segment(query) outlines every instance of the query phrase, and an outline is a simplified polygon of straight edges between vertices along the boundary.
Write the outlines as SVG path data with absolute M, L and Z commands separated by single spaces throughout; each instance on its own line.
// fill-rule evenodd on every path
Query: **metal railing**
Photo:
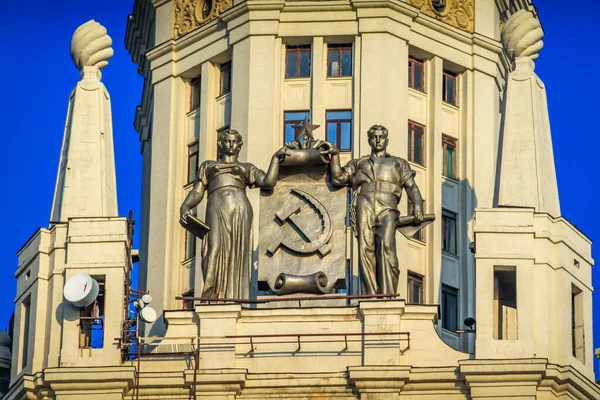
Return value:
M 256 299 L 221 298 L 188 297 L 186 296 L 177 296 L 176 299 L 185 302 L 191 301 L 209 304 L 216 303 L 254 304 L 263 304 L 281 302 L 298 302 L 299 307 L 302 307 L 302 301 L 317 301 L 340 300 L 347 300 L 347 304 L 351 300 L 362 300 L 372 299 L 389 300 L 396 299 L 401 295 L 397 294 L 370 294 L 368 295 L 336 295 L 326 296 L 328 295 L 314 296 L 286 297 L 272 297 Z

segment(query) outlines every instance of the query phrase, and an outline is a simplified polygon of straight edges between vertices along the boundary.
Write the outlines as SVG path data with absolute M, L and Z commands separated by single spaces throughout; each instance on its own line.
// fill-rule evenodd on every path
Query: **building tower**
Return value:
M 128 22 L 126 44 L 145 79 L 142 101 L 136 112 L 135 124 L 140 134 L 144 164 L 140 256 L 140 290 L 151 290 L 158 310 L 182 308 L 176 296 L 200 294 L 203 283 L 199 268 L 201 242 L 186 234 L 177 221 L 179 207 L 193 183 L 199 163 L 216 157 L 216 133 L 231 126 L 242 134 L 245 142 L 240 158 L 264 169 L 273 152 L 294 137 L 291 126 L 307 117 L 320 128 L 314 132 L 316 138 L 333 140 L 342 150 L 342 162 L 369 153 L 366 131 L 372 124 L 383 124 L 390 130 L 390 153 L 410 161 L 425 202 L 426 212 L 436 214 L 436 222 L 412 239 L 398 238 L 401 271 L 398 293 L 412 303 L 443 304 L 445 318 L 438 331 L 453 348 L 473 350 L 473 336 L 455 334 L 464 318 L 474 316 L 474 261 L 468 245 L 473 241 L 473 210 L 478 206 L 493 206 L 495 162 L 500 126 L 500 107 L 505 69 L 500 40 L 500 14 L 493 0 L 443 2 L 443 12 L 437 11 L 429 0 L 313 2 L 279 1 L 260 2 L 223 0 L 208 2 L 177 0 L 154 2 L 137 0 Z M 346 260 L 356 282 L 358 263 L 357 250 L 348 228 Z M 260 195 L 255 191 L 248 192 L 257 220 L 260 213 Z M 153 335 L 162 335 L 165 329 L 160 318 L 148 331 Z M 256 250 L 257 277 L 253 287 L 261 287 L 259 255 Z M 358 286 L 349 284 L 339 291 L 358 295 Z M 411 205 L 403 198 L 400 209 L 404 215 L 409 212 Z M 256 246 L 260 233 L 256 222 L 254 234 Z M 204 213 L 202 203 L 197 214 Z
M 505 381 L 497 381 L 497 391 L 508 396 L 523 396 L 534 391 L 540 379 L 546 379 L 549 373 L 583 375 L 593 380 L 592 316 L 591 257 L 591 240 L 561 216 L 556 178 L 545 87 L 534 71 L 534 61 L 542 47 L 543 30 L 537 18 L 528 10 L 520 10 L 511 15 L 503 29 L 502 42 L 511 65 L 507 81 L 497 172 L 495 204 L 493 208 L 478 208 L 475 213 L 477 336 L 475 354 L 478 359 L 498 360 L 497 369 L 523 368 L 525 363 L 531 371 L 530 378 L 519 380 L 520 389 Z M 466 378 L 477 386 L 483 371 Z M 471 368 L 482 362 L 474 360 Z
M 107 151 L 97 151 L 110 142 L 97 116 L 107 116 L 106 103 L 91 95 L 82 97 L 96 108 L 77 116 L 77 94 L 70 106 L 54 210 L 63 210 L 49 229 L 40 229 L 19 252 L 11 385 L 6 399 L 66 400 L 75 398 L 155 400 L 359 399 L 366 400 L 431 399 L 600 399 L 600 387 L 594 383 L 591 364 L 591 259 L 589 241 L 560 215 L 544 87 L 532 68 L 544 35 L 532 4 L 526 0 L 212 0 L 136 0 L 127 25 L 126 45 L 146 80 L 135 120 L 144 159 L 143 170 L 140 290 L 150 289 L 162 317 L 142 334 L 126 337 L 128 280 L 132 262 L 129 221 L 109 214 L 112 194 L 100 168 L 112 171 Z M 229 127 L 241 132 L 245 144 L 240 158 L 263 168 L 276 149 L 295 137 L 293 126 L 306 117 L 323 129 L 312 132 L 317 139 L 334 141 L 346 160 L 369 152 L 365 131 L 374 123 L 384 124 L 390 131 L 389 153 L 408 159 L 426 203 L 425 210 L 438 218 L 422 235 L 397 241 L 402 273 L 398 293 L 378 297 L 274 297 L 261 279 L 260 223 L 254 225 L 253 299 L 197 299 L 203 285 L 198 240 L 186 234 L 178 222 L 178 209 L 196 177 L 199 161 L 215 158 L 217 133 Z M 103 90 L 98 69 L 108 58 L 106 31 L 91 21 L 75 35 L 89 58 L 81 56 L 86 91 Z M 81 272 L 95 279 L 104 289 L 91 308 L 78 308 L 63 299 L 63 287 Z M 342 221 L 337 251 L 352 278 L 337 293 L 358 294 L 356 245 Z M 81 208 L 72 187 L 87 189 L 79 179 L 92 179 L 102 200 Z M 258 190 L 247 190 L 255 214 L 272 218 Z M 92 165 L 69 151 L 71 141 L 92 144 L 82 151 L 98 161 Z M 325 184 L 316 178 L 305 192 Z M 472 329 L 461 329 L 466 316 L 468 320 Z M 70 126 L 84 121 L 88 129 Z M 100 336 L 89 329 L 101 325 Z M 411 210 L 405 199 L 400 210 Z
M 91 375 L 86 367 L 116 365 L 121 363 L 121 350 L 113 341 L 122 335 L 127 303 L 125 296 L 131 268 L 131 237 L 128 219 L 118 217 L 110 97 L 101 80 L 101 69 L 105 67 L 113 53 L 111 40 L 103 26 L 92 20 L 80 26 L 74 33 L 71 44 L 71 56 L 80 73 L 80 79 L 70 97 L 51 219 L 50 228 L 40 228 L 18 252 L 17 287 L 11 380 L 11 392 L 24 391 L 43 398 L 70 392 L 69 381 L 78 377 L 90 380 L 88 393 L 107 396 L 126 390 L 133 376 L 130 370 L 108 377 L 96 373 Z M 66 282 L 81 272 L 92 277 L 98 285 L 97 295 L 81 306 L 75 306 L 63 298 L 63 288 Z M 44 380 L 50 385 L 42 389 L 35 389 L 35 373 L 45 371 Z

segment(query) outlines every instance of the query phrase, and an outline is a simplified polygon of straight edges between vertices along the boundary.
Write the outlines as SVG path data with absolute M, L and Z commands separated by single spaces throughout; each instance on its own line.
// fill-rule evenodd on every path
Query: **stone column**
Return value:
M 315 133 L 316 138 L 324 140 L 326 139 L 326 128 L 325 124 L 326 118 L 326 112 L 324 102 L 324 87 L 326 71 L 326 58 L 324 61 L 324 42 L 323 37 L 314 37 L 312 44 L 312 57 L 311 86 L 312 90 L 311 113 L 311 123 L 322 126 Z
M 389 33 L 370 32 L 361 34 L 361 83 L 360 94 L 361 98 L 360 121 L 360 131 L 355 133 L 360 136 L 360 142 L 359 155 L 369 154 L 370 150 L 366 133 L 373 124 L 383 124 L 389 131 L 390 140 L 388 150 L 390 154 L 397 155 L 406 154 L 407 144 L 407 126 L 408 120 L 406 107 L 402 107 L 396 99 L 407 99 L 407 84 L 405 80 L 396 78 L 400 76 L 408 76 L 408 46 L 406 41 Z

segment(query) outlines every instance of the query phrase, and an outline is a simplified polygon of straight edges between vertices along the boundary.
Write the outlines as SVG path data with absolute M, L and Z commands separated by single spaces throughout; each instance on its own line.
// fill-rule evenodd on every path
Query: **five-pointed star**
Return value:
M 312 125 L 307 117 L 299 124 L 301 125 L 296 125 L 295 124 L 294 129 L 301 129 L 303 130 L 299 132 L 302 132 L 312 140 L 315 140 L 313 135 L 313 131 L 319 127 L 321 126 L 319 125 Z M 295 128 L 298 127 L 300 128 Z
M 303 124 L 301 123 L 297 125 L 292 125 L 292 127 L 294 130 L 294 137 L 298 139 L 304 136 L 305 134 L 305 128 Z

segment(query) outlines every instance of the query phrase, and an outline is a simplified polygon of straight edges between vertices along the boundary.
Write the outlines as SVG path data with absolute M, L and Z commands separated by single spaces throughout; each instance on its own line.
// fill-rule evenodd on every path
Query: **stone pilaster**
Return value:
M 375 366 L 365 365 L 367 366 L 353 367 L 348 367 L 349 381 L 354 384 L 360 396 L 360 400 L 397 400 L 400 392 L 408 379 L 410 372 L 410 366 Z
M 223 400 L 232 400 L 241 393 L 245 383 L 247 374 L 247 370 L 243 369 L 226 369 L 194 370 L 185 370 L 185 383 L 195 390 L 196 397 L 200 399 Z
M 226 304 L 224 305 L 197 305 L 195 310 L 199 323 L 198 331 L 200 339 L 199 346 L 200 368 L 205 369 L 226 369 L 235 367 L 235 344 L 223 344 L 223 338 L 227 336 L 235 336 L 237 331 L 237 322 L 241 315 L 241 306 L 238 304 Z
M 459 362 L 461 375 L 471 389 L 471 400 L 492 398 L 497 399 L 530 400 L 536 399 L 538 385 L 546 369 L 547 363 L 546 359 L 516 359 L 512 360 L 467 360 Z

